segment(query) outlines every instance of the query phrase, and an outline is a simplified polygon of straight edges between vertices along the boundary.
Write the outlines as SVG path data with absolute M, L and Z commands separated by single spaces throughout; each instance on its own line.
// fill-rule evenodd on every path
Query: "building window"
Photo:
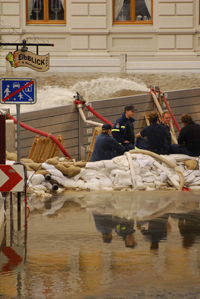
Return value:
M 153 0 L 113 0 L 113 16 L 114 22 L 115 24 L 119 23 L 128 24 L 132 23 L 139 24 L 152 24 L 152 22 Z
M 27 24 L 42 24 L 46 23 L 51 24 L 62 24 L 66 22 L 66 0 L 26 0 L 26 5 L 27 5 L 26 9 L 27 13 Z

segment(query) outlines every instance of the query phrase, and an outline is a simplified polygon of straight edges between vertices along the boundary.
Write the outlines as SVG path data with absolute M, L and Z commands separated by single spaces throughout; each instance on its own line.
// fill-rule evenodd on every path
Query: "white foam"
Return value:
M 107 99 L 113 94 L 121 90 L 139 91 L 148 92 L 149 90 L 143 82 L 139 83 L 133 80 L 128 79 L 116 78 L 103 77 L 103 78 L 94 79 L 90 81 L 79 82 L 72 86 L 68 88 L 64 88 L 49 86 L 37 90 L 37 100 L 36 104 L 20 104 L 20 112 L 23 113 L 23 112 L 36 111 L 44 109 L 62 106 L 68 105 L 73 103 L 73 98 L 77 91 L 80 93 L 87 102 L 94 100 Z M 0 108 L 10 108 L 10 115 L 16 115 L 16 104 L 0 104 Z

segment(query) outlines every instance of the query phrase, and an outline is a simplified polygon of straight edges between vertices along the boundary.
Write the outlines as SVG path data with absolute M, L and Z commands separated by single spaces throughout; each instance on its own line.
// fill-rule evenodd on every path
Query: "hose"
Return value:
M 137 189 L 137 184 L 135 176 L 135 173 L 133 165 L 132 160 L 130 153 L 131 152 L 125 152 L 126 155 L 129 163 L 131 176 L 132 180 L 132 186 L 133 186 L 136 191 Z
M 160 160 L 169 166 L 169 167 L 174 168 L 174 169 L 178 174 L 180 179 L 180 183 L 179 187 L 175 186 L 178 190 L 179 191 L 181 191 L 184 185 L 185 181 L 184 182 L 184 177 L 182 173 L 177 165 L 173 163 L 161 156 L 153 152 L 145 150 L 140 150 L 141 149 L 137 150 L 130 150 L 129 153 L 135 154 L 135 153 L 148 155 L 153 157 L 159 160 Z M 173 184 L 173 179 L 172 181 L 170 177 L 169 178 Z
M 60 149 L 64 155 L 68 157 L 72 160 L 71 156 L 70 156 L 62 145 L 56 138 L 56 137 L 52 135 L 45 132 L 41 131 L 37 129 L 35 129 L 21 122 L 20 121 L 20 126 L 28 130 L 40 135 L 51 138 L 57 145 Z M 15 124 L 17 123 L 17 120 L 13 117 L 9 115 L 8 114 L 8 118 L 14 120 Z
M 90 105 L 88 105 L 86 106 L 89 111 L 91 112 L 97 117 L 105 123 L 107 123 L 111 125 L 112 128 L 113 126 L 113 124 L 108 120 L 95 111 Z
M 100 123 L 89 120 L 87 120 L 84 113 L 82 109 L 82 107 L 78 107 L 79 112 L 84 122 L 92 125 L 102 126 L 102 124 Z

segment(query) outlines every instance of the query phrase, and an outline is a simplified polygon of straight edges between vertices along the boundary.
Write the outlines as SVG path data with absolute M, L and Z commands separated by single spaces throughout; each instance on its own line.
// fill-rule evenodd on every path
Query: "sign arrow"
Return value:
M 0 165 L 0 191 L 5 192 L 12 192 L 14 191 L 18 192 L 23 191 L 24 182 L 23 175 L 23 165 Z

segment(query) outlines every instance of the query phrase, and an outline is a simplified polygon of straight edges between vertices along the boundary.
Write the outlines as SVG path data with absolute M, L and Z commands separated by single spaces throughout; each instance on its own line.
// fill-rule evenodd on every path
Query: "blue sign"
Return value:
M 34 79 L 5 78 L 1 80 L 1 87 L 0 85 L 1 91 L 1 103 L 8 104 L 35 104 L 36 102 L 36 80 Z

